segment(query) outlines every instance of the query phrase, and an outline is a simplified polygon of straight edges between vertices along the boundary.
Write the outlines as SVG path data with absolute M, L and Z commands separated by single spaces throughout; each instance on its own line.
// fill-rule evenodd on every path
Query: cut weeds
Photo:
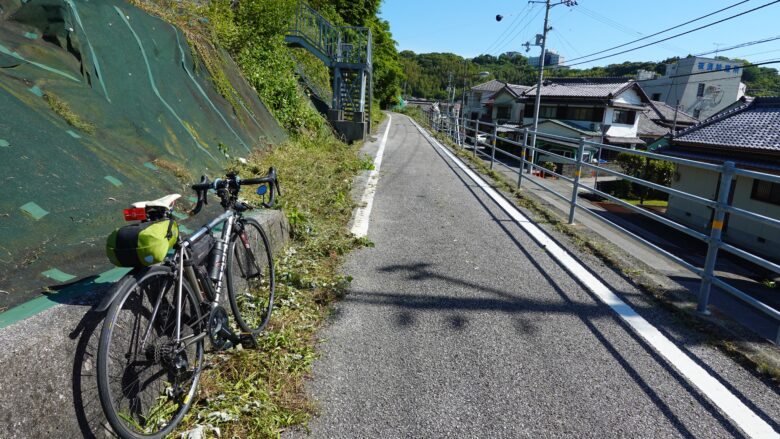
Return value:
M 209 356 L 211 366 L 204 372 L 196 403 L 179 428 L 177 435 L 197 437 L 195 432 L 219 431 L 222 437 L 258 438 L 279 436 L 282 431 L 291 426 L 306 423 L 315 409 L 304 393 L 303 382 L 315 358 L 316 330 L 320 327 L 328 313 L 330 304 L 343 294 L 351 279 L 337 273 L 344 254 L 369 242 L 355 239 L 346 229 L 354 204 L 349 194 L 354 176 L 366 166 L 357 153 L 359 145 L 347 146 L 330 137 L 324 136 L 316 140 L 300 139 L 251 155 L 247 164 L 232 167 L 242 176 L 263 175 L 270 165 L 277 168 L 282 194 L 278 205 L 286 214 L 291 225 L 292 245 L 276 259 L 276 275 L 277 281 L 275 305 L 267 330 L 258 340 L 258 349 L 231 351 Z

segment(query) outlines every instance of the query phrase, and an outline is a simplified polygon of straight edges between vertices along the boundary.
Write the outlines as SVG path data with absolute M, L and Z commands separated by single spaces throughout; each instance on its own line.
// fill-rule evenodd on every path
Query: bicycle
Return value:
M 124 438 L 161 438 L 171 432 L 190 409 L 204 365 L 204 340 L 208 337 L 215 352 L 242 344 L 244 348 L 256 347 L 256 337 L 267 325 L 272 310 L 275 286 L 273 261 L 268 236 L 257 221 L 243 216 L 252 206 L 237 198 L 242 186 L 259 185 L 257 193 L 263 195 L 262 207 L 271 208 L 280 189 L 275 169 L 271 168 L 265 177 L 242 179 L 234 173 L 210 182 L 205 176 L 191 188 L 197 193 L 197 203 L 191 214 L 198 214 L 207 202 L 208 190 L 215 191 L 225 211 L 185 239 L 176 237 L 172 249 L 162 262 L 146 267 L 136 267 L 118 282 L 97 308 L 99 312 L 108 310 L 100 336 L 97 358 L 97 374 L 99 398 L 106 417 L 115 433 Z M 152 201 L 135 203 L 132 209 L 125 210 L 125 218 L 145 222 L 168 221 L 166 238 L 171 240 L 174 227 L 173 204 L 181 195 L 175 194 Z M 224 286 L 227 290 L 227 296 L 235 321 L 231 326 L 221 295 Z M 212 234 L 221 223 L 221 237 L 215 238 Z M 265 195 L 270 192 L 269 202 L 265 203 Z

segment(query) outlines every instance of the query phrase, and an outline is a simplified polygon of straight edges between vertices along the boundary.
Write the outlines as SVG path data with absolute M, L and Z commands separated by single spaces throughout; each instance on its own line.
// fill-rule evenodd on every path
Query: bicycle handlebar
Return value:
M 197 202 L 195 207 L 192 212 L 193 215 L 199 213 L 204 204 L 208 204 L 207 195 L 207 190 L 212 189 L 218 191 L 226 189 L 234 189 L 236 195 L 241 186 L 250 185 L 268 184 L 270 191 L 270 198 L 268 203 L 262 202 L 263 207 L 269 208 L 274 205 L 276 193 L 281 194 L 275 168 L 271 167 L 265 176 L 261 177 L 242 179 L 234 174 L 230 174 L 224 179 L 218 178 L 213 181 L 209 181 L 208 177 L 202 175 L 200 183 L 194 184 L 190 187 L 197 193 Z M 223 203 L 225 202 L 223 197 Z

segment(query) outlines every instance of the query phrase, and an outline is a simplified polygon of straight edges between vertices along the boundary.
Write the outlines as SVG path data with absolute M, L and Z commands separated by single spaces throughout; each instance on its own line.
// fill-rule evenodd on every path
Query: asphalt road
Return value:
M 743 433 L 689 381 L 569 274 L 504 211 L 418 132 L 407 117 L 393 115 L 367 235 L 376 245 L 351 254 L 344 270 L 354 278 L 350 292 L 337 307 L 331 323 L 322 333 L 321 355 L 308 389 L 319 404 L 321 414 L 310 422 L 310 436 L 315 438 L 476 437 L 740 437 Z M 568 248 L 596 276 L 723 384 L 770 426 L 779 432 L 780 396 L 777 389 L 767 385 L 658 310 L 620 276 L 591 257 Z M 307 437 L 307 432 L 293 431 L 287 437 Z M 567 241 L 553 235 L 565 248 Z

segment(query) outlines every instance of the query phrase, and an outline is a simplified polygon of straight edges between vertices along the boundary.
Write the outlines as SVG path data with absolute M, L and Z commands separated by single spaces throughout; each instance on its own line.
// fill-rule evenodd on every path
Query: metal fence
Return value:
M 298 4 L 295 18 L 288 31 L 288 36 L 294 36 L 304 39 L 314 48 L 328 58 L 328 62 L 372 65 L 372 36 L 370 28 L 349 26 L 336 26 L 331 23 L 314 9 L 303 1 Z
M 720 165 L 609 145 L 580 138 L 576 139 L 518 128 L 510 130 L 523 136 L 520 142 L 498 136 L 498 124 L 444 115 L 431 111 L 426 113 L 429 128 L 446 135 L 462 149 L 471 149 L 475 157 L 482 156 L 490 161 L 490 170 L 496 165 L 501 165 L 517 174 L 517 188 L 521 185 L 524 173 L 539 171 L 541 175 L 551 175 L 571 183 L 571 194 L 562 194 L 531 178 L 526 179 L 569 204 L 568 222 L 573 225 L 577 207 L 658 251 L 701 278 L 697 310 L 707 315 L 711 286 L 716 286 L 780 323 L 780 312 L 716 276 L 714 272 L 719 251 L 723 250 L 779 275 L 780 265 L 748 251 L 722 241 L 722 231 L 726 214 L 741 216 L 766 225 L 780 229 L 780 220 L 739 208 L 730 205 L 731 182 L 738 175 L 769 182 L 780 184 L 780 176 L 736 168 L 735 163 L 728 161 Z M 719 183 L 716 200 L 669 187 L 619 172 L 583 159 L 587 145 L 595 148 L 636 155 L 649 159 L 664 161 L 719 173 Z M 654 190 L 705 206 L 713 211 L 709 233 L 702 233 L 667 217 L 633 205 L 619 198 L 593 187 L 579 185 L 583 169 L 614 176 Z M 650 218 L 707 244 L 707 252 L 703 267 L 698 267 L 595 213 L 578 202 L 579 191 L 595 194 L 645 217 Z M 577 144 L 576 157 L 567 157 L 529 144 L 529 140 L 535 133 L 537 140 L 550 140 Z M 557 160 L 574 165 L 574 177 L 568 177 L 548 169 L 534 162 L 534 157 L 540 152 Z M 496 147 L 498 141 L 519 147 L 521 151 L 519 156 Z M 515 161 L 519 166 L 515 168 L 497 158 L 497 154 Z

